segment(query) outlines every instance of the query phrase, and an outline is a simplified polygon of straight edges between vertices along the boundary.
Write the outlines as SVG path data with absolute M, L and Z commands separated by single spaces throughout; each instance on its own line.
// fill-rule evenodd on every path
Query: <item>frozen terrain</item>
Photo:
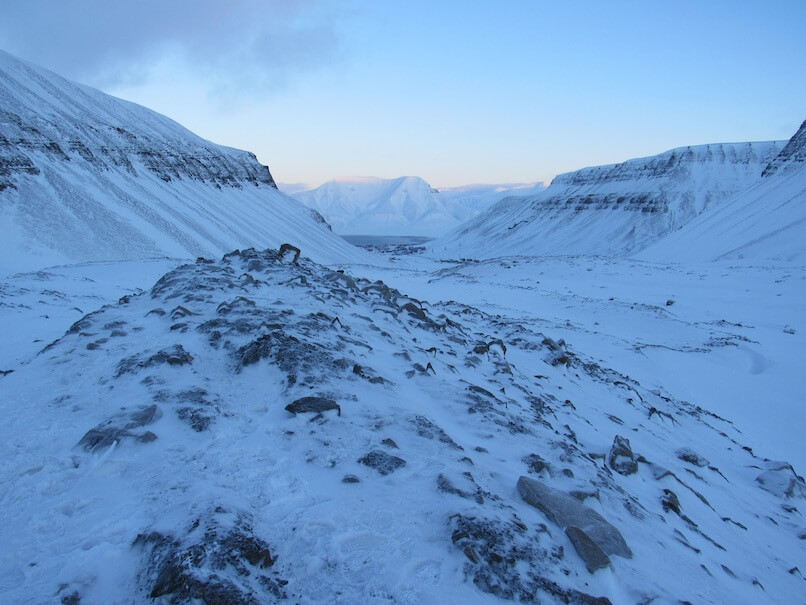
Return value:
M 268 170 L 246 153 L 204 142 L 167 119 L 0 54 L 0 225 L 4 258 L 0 281 L 0 387 L 3 421 L 0 425 L 0 593 L 8 603 L 533 603 L 801 603 L 806 595 L 805 449 L 806 274 L 803 229 L 804 128 L 788 142 L 701 146 L 562 176 L 536 197 L 504 201 L 482 221 L 424 248 L 405 239 L 385 254 L 361 251 L 335 236 L 316 214 L 277 192 Z M 385 183 L 388 216 L 439 217 L 406 192 L 431 188 L 416 179 Z
M 360 254 L 333 234 L 319 216 L 278 191 L 267 167 L 260 165 L 252 153 L 219 146 L 204 140 L 170 120 L 147 109 L 76 84 L 0 51 L 0 233 L 0 272 L 38 269 L 53 264 L 106 260 L 131 260 L 165 256 L 191 258 L 221 254 L 239 247 L 275 247 L 286 241 L 304 245 L 312 257 L 325 261 Z
M 675 272 L 632 261 L 511 259 L 448 265 L 416 256 L 335 271 L 289 253 L 247 251 L 175 268 L 146 291 L 126 296 L 78 320 L 63 336 L 0 378 L 6 404 L 0 435 L 3 487 L 0 499 L 7 521 L 0 529 L 0 589 L 9 601 L 120 602 L 206 600 L 210 602 L 482 602 L 495 596 L 525 602 L 796 603 L 804 591 L 804 525 L 799 510 L 806 488 L 789 464 L 766 459 L 790 452 L 785 443 L 761 442 L 738 421 L 707 408 L 707 371 L 725 365 L 761 379 L 768 402 L 805 392 L 784 356 L 802 348 L 803 270 L 767 277 L 760 300 L 738 304 L 717 318 L 702 305 L 723 294 L 703 288 L 715 274 Z M 790 334 L 757 311 L 763 304 L 778 304 L 776 318 L 789 308 Z M 748 267 L 724 279 L 732 286 L 755 271 Z M 793 401 L 792 424 L 801 422 Z

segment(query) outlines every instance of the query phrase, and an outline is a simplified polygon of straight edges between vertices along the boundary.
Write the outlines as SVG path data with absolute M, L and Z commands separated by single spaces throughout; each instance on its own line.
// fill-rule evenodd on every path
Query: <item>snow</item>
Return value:
M 0 136 L 0 227 L 5 235 L 0 242 L 0 273 L 35 270 L 48 265 L 88 261 L 145 259 L 163 256 L 189 258 L 216 256 L 237 248 L 278 246 L 287 241 L 305 249 L 307 255 L 322 261 L 360 258 L 360 252 L 333 234 L 320 218 L 277 190 L 267 167 L 259 165 L 252 154 L 207 142 L 172 121 L 149 110 L 67 81 L 52 73 L 0 52 Z
M 0 54 L 1 139 L 0 216 L 5 275 L 0 282 L 0 388 L 4 421 L 0 425 L 0 593 L 7 602 L 115 603 L 220 601 L 321 603 L 586 602 L 601 596 L 613 603 L 794 603 L 803 601 L 806 527 L 803 521 L 806 407 L 802 353 L 806 348 L 806 269 L 804 265 L 802 132 L 781 151 L 779 142 L 694 147 L 562 176 L 537 197 L 504 200 L 477 220 L 426 248 L 398 246 L 383 254 L 357 250 L 338 238 L 311 212 L 276 191 L 270 174 L 245 153 L 204 142 L 171 121 Z M 357 193 L 344 204 L 369 199 L 370 189 L 383 191 L 389 225 L 404 215 L 436 224 L 414 192 L 432 189 L 419 179 L 341 183 Z M 591 573 L 577 546 L 588 539 L 610 554 L 610 564 Z M 287 406 L 307 396 L 334 400 L 339 409 L 291 414 Z M 627 549 L 605 544 L 590 522 L 623 539 Z M 301 246 L 300 259 L 277 250 L 284 241 Z M 522 498 L 523 476 L 544 486 Z M 606 206 L 623 194 L 636 212 Z M 378 471 L 374 458 L 403 460 Z M 135 135 L 130 148 L 114 124 Z
M 24 358 L 7 356 L 16 371 L 0 378 L 6 403 L 0 437 L 5 522 L 0 530 L 0 588 L 10 601 L 45 601 L 78 593 L 84 602 L 146 602 L 160 557 L 137 536 L 166 535 L 189 547 L 212 548 L 203 538 L 246 526 L 268 545 L 275 563 L 265 570 L 248 565 L 249 576 L 202 566 L 199 578 L 214 572 L 253 591 L 262 589 L 253 579 L 283 580 L 282 591 L 297 602 L 494 602 L 482 589 L 518 594 L 530 584 L 530 571 L 565 588 L 622 601 L 771 603 L 798 601 L 803 579 L 787 570 L 805 565 L 800 516 L 780 506 L 797 503 L 764 490 L 755 478 L 769 471 L 764 456 L 801 464 L 802 448 L 785 437 L 803 426 L 803 380 L 795 353 L 803 348 L 804 269 L 776 273 L 768 267 L 710 265 L 688 270 L 631 260 L 510 258 L 476 263 L 444 263 L 417 256 L 375 257 L 373 264 L 350 265 L 344 275 L 302 259 L 298 266 L 268 250 L 175 268 L 151 289 L 100 309 L 40 353 Z M 619 530 L 634 557 L 612 556 L 612 567 L 589 573 L 560 526 L 520 498 L 515 486 L 533 452 L 549 464 L 536 478 L 558 491 L 597 490 L 583 503 Z M 82 268 L 114 296 L 134 285 L 113 284 L 114 264 L 51 269 L 60 290 L 21 291 L 38 277 L 19 275 L 13 302 L 66 298 L 64 306 L 85 296 Z M 153 403 L 162 412 L 153 423 L 129 432 L 152 431 L 158 439 L 141 444 L 132 436 L 89 452 L 76 444 L 90 428 Z M 637 475 L 606 473 L 604 459 L 616 434 L 627 437 L 641 461 Z M 751 393 L 734 400 L 752 384 L 769 407 L 788 414 L 775 439 L 749 423 L 760 418 Z M 314 394 L 335 398 L 343 411 L 292 415 L 283 408 L 296 398 Z M 371 449 L 402 457 L 406 465 L 386 476 L 358 462 Z M 193 357 L 191 364 L 171 365 L 147 361 L 158 351 L 178 344 Z M 271 334 L 264 358 L 241 366 L 239 350 Z M 677 494 L 684 518 L 659 506 L 664 488 Z M 677 455 L 687 447 L 710 461 L 710 467 L 690 467 Z M 211 417 L 209 429 L 193 430 L 183 407 Z M 512 567 L 490 562 L 495 549 L 522 562 Z M 787 467 L 777 465 L 768 483 L 786 485 Z M 476 354 L 472 347 L 498 338 L 507 345 Z M 158 267 L 145 263 L 130 272 L 149 280 Z M 560 344 L 569 361 L 560 363 L 545 337 Z M 372 281 L 378 278 L 408 293 L 389 293 Z M 541 601 L 560 601 L 541 588 Z M 696 408 L 714 409 L 725 420 Z M 342 483 L 348 473 L 360 483 Z
M 347 177 L 332 180 L 313 190 L 293 193 L 296 199 L 320 213 L 333 227 L 337 233 L 349 235 L 383 235 L 434 236 L 441 235 L 462 222 L 474 216 L 493 201 L 482 198 L 467 199 L 463 196 L 447 195 L 435 189 L 420 177 L 402 177 L 395 179 L 381 179 L 373 177 Z
M 763 168 L 783 148 L 783 141 L 705 145 L 675 149 L 655 156 L 626 161 L 620 164 L 588 168 L 556 177 L 548 188 L 534 196 L 508 197 L 430 245 L 433 254 L 452 257 L 490 258 L 508 255 L 585 255 L 626 256 L 636 253 L 683 226 L 700 213 L 722 207 L 731 197 L 759 180 Z

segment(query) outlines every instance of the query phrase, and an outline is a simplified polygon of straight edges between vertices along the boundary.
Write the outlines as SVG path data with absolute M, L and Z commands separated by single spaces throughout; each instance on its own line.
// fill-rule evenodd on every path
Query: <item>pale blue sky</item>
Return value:
M 44 1 L 0 5 L 0 48 L 105 91 L 151 107 L 215 142 L 254 151 L 279 181 L 318 184 L 336 176 L 421 176 L 435 186 L 548 180 L 558 173 L 590 165 L 616 162 L 690 144 L 789 138 L 806 117 L 806 0 L 746 1 L 604 1 L 304 0 L 142 0 L 126 4 L 106 0 Z

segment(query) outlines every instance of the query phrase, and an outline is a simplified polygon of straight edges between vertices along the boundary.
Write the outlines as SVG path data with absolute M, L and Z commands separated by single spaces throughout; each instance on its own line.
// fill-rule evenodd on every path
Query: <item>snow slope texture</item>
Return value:
M 218 256 L 237 247 L 276 247 L 285 240 L 297 245 L 313 257 L 324 262 L 342 257 L 356 258 L 357 252 L 331 233 L 321 218 L 277 190 L 268 168 L 259 164 L 253 154 L 207 142 L 169 119 L 147 109 L 65 80 L 57 75 L 0 51 L 0 233 L 0 269 L 16 271 L 60 263 L 105 260 L 127 260 L 169 256 L 174 257 Z
M 706 209 L 719 206 L 723 201 L 757 180 L 762 170 L 783 146 L 782 142 L 719 144 L 679 148 L 652 157 L 630 160 L 620 164 L 588 168 L 557 176 L 543 193 L 535 196 L 506 198 L 481 215 L 430 245 L 433 254 L 485 258 L 507 255 L 590 255 L 625 256 L 640 250 L 683 225 Z
M 745 190 L 700 215 L 680 229 L 640 253 L 639 258 L 658 261 L 671 260 L 679 262 L 691 262 L 727 259 L 741 259 L 754 262 L 770 261 L 802 264 L 806 262 L 806 121 L 786 145 L 764 170 L 761 178 Z

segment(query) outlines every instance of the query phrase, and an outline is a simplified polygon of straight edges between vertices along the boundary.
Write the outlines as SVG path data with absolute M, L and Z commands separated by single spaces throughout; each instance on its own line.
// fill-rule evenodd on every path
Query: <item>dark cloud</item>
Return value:
M 31 0 L 0 3 L 0 47 L 23 58 L 45 66 L 68 77 L 99 85 L 135 84 L 146 76 L 149 66 L 164 60 L 176 61 L 207 78 L 219 88 L 264 90 L 279 87 L 296 74 L 327 65 L 341 54 L 337 29 L 339 15 L 327 2 L 316 0 L 135 0 L 123 3 L 116 0 Z

